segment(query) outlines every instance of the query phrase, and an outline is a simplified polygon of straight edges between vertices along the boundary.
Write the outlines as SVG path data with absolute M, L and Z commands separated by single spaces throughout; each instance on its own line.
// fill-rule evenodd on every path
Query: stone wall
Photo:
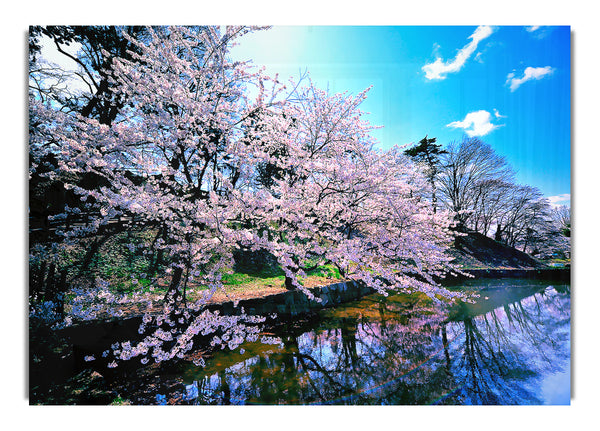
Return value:
M 219 310 L 222 314 L 231 315 L 240 314 L 242 308 L 247 314 L 256 315 L 266 315 L 274 313 L 283 316 L 295 316 L 299 314 L 306 313 L 348 302 L 359 299 L 364 296 L 375 291 L 361 283 L 350 282 L 341 282 L 325 286 L 310 289 L 313 295 L 321 301 L 309 299 L 303 292 L 295 290 L 267 296 L 239 301 L 237 307 L 231 302 L 209 305 L 209 309 L 214 311 Z

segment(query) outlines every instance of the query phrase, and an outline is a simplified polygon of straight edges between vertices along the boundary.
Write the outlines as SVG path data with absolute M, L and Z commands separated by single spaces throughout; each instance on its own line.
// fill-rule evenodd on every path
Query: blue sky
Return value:
M 426 135 L 437 138 L 443 146 L 466 135 L 480 137 L 506 159 L 516 172 L 516 182 L 536 186 L 554 203 L 567 204 L 571 190 L 571 116 L 570 27 L 471 26 L 276 26 L 271 29 L 246 36 L 232 52 L 234 58 L 253 61 L 257 65 L 264 65 L 268 74 L 280 73 L 280 78 L 298 77 L 301 70 L 308 70 L 313 81 L 321 88 L 329 88 L 331 92 L 349 91 L 354 94 L 368 87 L 373 87 L 361 109 L 369 113 L 368 119 L 372 124 L 385 126 L 373 133 L 382 149 L 417 142 Z

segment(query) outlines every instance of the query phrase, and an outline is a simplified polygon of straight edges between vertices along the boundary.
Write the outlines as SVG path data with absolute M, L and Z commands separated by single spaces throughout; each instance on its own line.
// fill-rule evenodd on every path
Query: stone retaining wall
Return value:
M 361 283 L 357 283 L 352 281 L 347 281 L 310 289 L 312 293 L 319 301 L 309 299 L 303 292 L 295 290 L 267 296 L 239 301 L 238 306 L 234 306 L 233 302 L 209 305 L 210 310 L 219 310 L 222 314 L 231 315 L 240 314 L 242 307 L 247 314 L 256 315 L 265 315 L 273 313 L 285 316 L 294 316 L 300 314 L 318 310 L 324 308 L 359 299 L 367 294 L 374 293 L 374 290 Z

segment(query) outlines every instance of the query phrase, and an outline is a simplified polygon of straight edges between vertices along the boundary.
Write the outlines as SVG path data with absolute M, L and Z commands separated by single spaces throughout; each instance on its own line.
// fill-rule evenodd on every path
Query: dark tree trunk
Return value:
M 168 303 L 174 303 L 179 301 L 183 298 L 179 290 L 183 273 L 183 269 L 179 267 L 175 267 L 173 271 L 172 279 L 164 299 Z
M 287 276 L 285 278 L 285 282 L 284 284 L 286 289 L 289 290 L 295 290 L 295 286 L 293 285 L 292 278 L 291 278 Z

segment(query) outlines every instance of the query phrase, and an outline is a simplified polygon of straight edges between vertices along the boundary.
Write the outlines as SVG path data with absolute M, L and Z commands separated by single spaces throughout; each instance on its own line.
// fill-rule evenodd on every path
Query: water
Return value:
M 493 404 L 516 405 L 543 404 L 570 404 L 570 286 L 553 282 L 506 279 L 502 280 L 476 280 L 466 284 L 481 294 L 476 303 L 458 305 L 445 312 L 423 300 L 401 295 L 386 297 L 372 295 L 353 303 L 323 311 L 309 319 L 283 324 L 268 334 L 273 344 L 246 343 L 234 351 L 219 350 L 207 359 L 204 368 L 188 362 L 160 378 L 163 383 L 156 386 L 153 402 L 159 404 L 170 401 L 182 404 L 366 404 L 417 405 L 440 404 Z

